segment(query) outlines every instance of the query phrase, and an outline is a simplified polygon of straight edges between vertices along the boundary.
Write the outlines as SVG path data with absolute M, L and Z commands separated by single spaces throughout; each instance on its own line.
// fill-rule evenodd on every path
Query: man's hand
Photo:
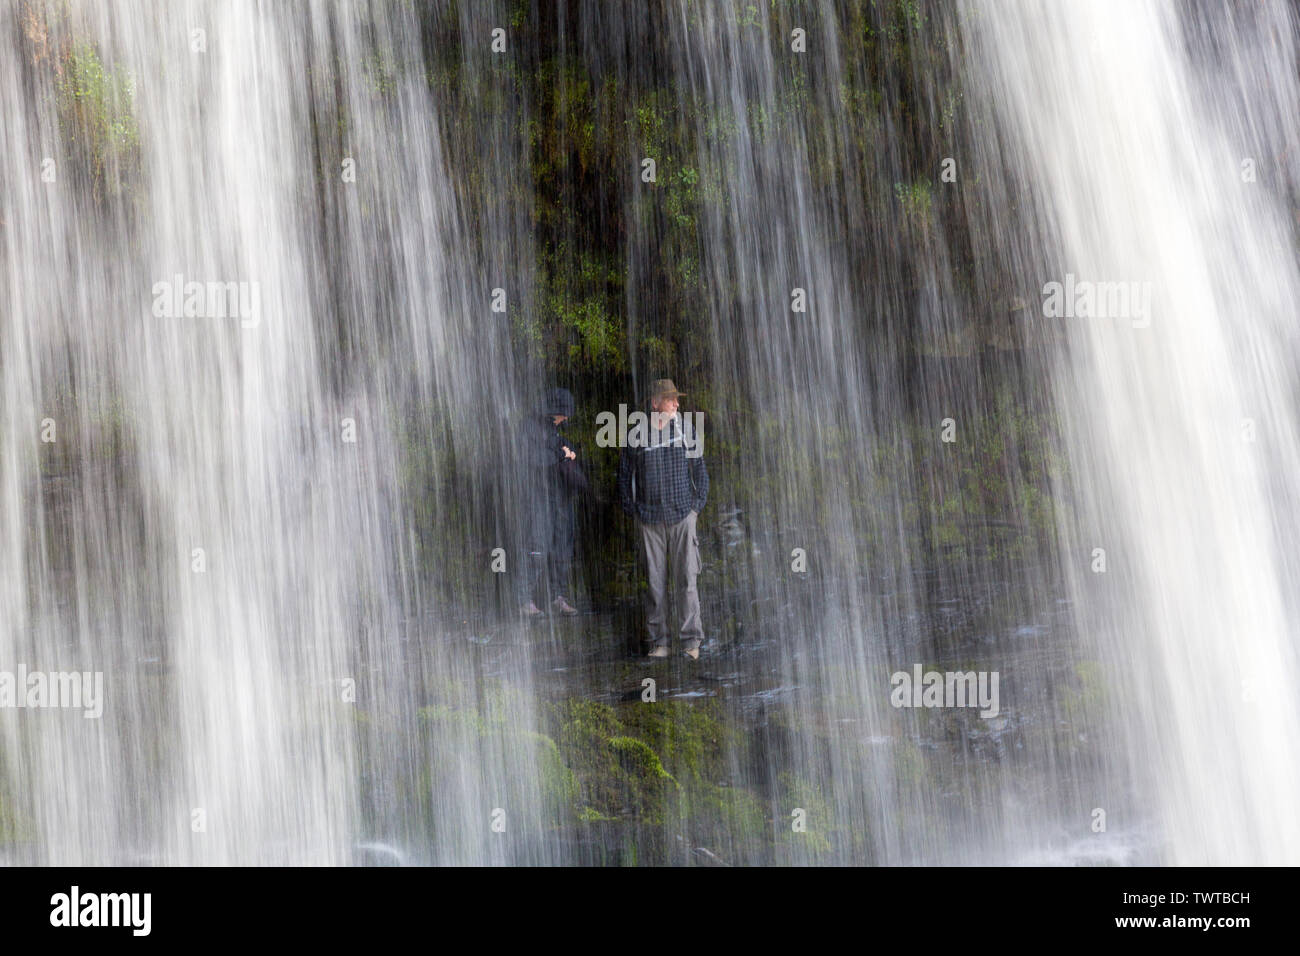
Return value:
M 563 450 L 565 454 L 565 459 L 576 459 L 576 454 L 570 449 L 566 446 L 563 446 Z

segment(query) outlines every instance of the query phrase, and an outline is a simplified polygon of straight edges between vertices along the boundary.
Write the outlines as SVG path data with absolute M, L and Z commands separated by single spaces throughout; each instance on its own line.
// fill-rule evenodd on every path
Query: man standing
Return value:
M 649 429 L 645 441 L 630 441 L 620 460 L 618 484 L 621 506 L 626 513 L 636 519 L 649 581 L 646 612 L 651 647 L 648 657 L 663 658 L 669 655 L 670 638 L 666 622 L 668 565 L 672 563 L 683 648 L 686 657 L 697 661 L 703 634 L 696 581 L 700 566 L 696 521 L 707 500 L 709 482 L 699 438 L 678 413 L 680 394 L 670 379 L 657 380 L 652 387 Z

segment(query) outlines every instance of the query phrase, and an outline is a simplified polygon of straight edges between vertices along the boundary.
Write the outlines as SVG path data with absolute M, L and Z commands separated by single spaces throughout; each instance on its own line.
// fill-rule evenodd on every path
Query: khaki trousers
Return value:
M 672 565 L 677 612 L 681 621 L 680 634 L 684 649 L 699 648 L 703 638 L 699 598 L 696 582 L 700 569 L 700 561 L 695 510 L 674 525 L 637 523 L 641 533 L 643 559 L 646 566 L 649 583 L 646 604 L 647 627 L 651 644 L 669 647 L 670 637 L 667 625 L 668 565 Z

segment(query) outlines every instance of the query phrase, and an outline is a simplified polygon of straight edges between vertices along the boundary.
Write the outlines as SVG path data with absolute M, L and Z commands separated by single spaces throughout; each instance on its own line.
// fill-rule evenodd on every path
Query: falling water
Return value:
M 1299 290 L 1290 206 L 1297 171 L 1293 118 L 1300 106 L 1296 78 L 1294 11 L 1282 3 L 1258 6 L 1093 3 L 971 6 L 963 12 L 975 39 L 975 83 L 995 108 L 1017 189 L 1035 203 L 1044 250 L 1028 254 L 1014 240 L 1028 281 L 1137 282 L 1151 288 L 1150 312 L 1061 320 L 1068 339 L 1053 375 L 1082 511 L 1062 556 L 1083 621 L 1102 649 L 1116 704 L 1112 747 L 1124 754 L 1144 800 L 1126 807 L 1126 817 L 1148 814 L 1159 826 L 1160 859 L 1181 863 L 1282 863 L 1297 857 L 1296 663 L 1294 629 L 1297 446 L 1293 308 Z M 1090 579 L 1093 549 L 1105 550 L 1105 584 Z
M 1285 308 L 1299 290 L 1287 211 L 1296 179 L 1294 23 L 1281 5 L 1246 13 L 1152 4 L 696 3 L 314 3 L 192 2 L 119 5 L 13 2 L 0 11 L 0 273 L 3 277 L 0 670 L 104 672 L 103 716 L 0 708 L 0 860 L 41 863 L 1088 862 L 1283 862 L 1297 857 L 1293 610 L 1295 389 Z M 697 673 L 640 660 L 629 524 L 598 502 L 582 514 L 577 621 L 527 626 L 515 617 L 514 563 L 530 480 L 517 469 L 516 427 L 548 379 L 576 388 L 585 461 L 608 486 L 617 454 L 591 441 L 594 412 L 642 402 L 650 380 L 669 375 L 705 413 L 711 488 L 701 585 L 709 652 Z M 894 707 L 890 678 L 914 668 L 998 673 L 998 712 Z M 1044 315 L 1044 287 L 1067 279 L 1151 288 L 1149 315 L 1086 318 Z M 613 747 L 618 784 L 591 775 L 586 752 Z M 642 703 L 645 677 L 659 681 L 663 703 Z
M 41 862 L 348 862 L 360 837 L 386 837 L 402 758 L 371 738 L 391 721 L 414 724 L 426 675 L 403 657 L 404 623 L 430 584 L 409 569 L 416 547 L 406 515 L 402 443 L 456 429 L 458 453 L 481 455 L 498 418 L 514 412 L 512 359 L 492 322 L 475 320 L 466 298 L 507 261 L 514 285 L 526 283 L 527 236 L 489 210 L 459 206 L 441 142 L 453 105 L 432 103 L 418 68 L 420 31 L 403 7 L 332 5 L 293 10 L 254 4 L 162 4 L 133 6 L 7 4 L 4 19 L 5 440 L 5 664 L 106 673 L 105 716 L 1 714 L 8 801 L 23 822 L 18 844 Z M 506 745 L 486 742 L 473 766 L 435 789 L 472 803 Z M 184 314 L 190 283 L 246 283 L 244 311 L 201 303 Z M 482 122 L 481 169 L 510 164 L 509 146 Z M 422 504 L 450 515 L 458 489 L 421 488 Z M 379 832 L 360 832 L 363 787 Z M 42 419 L 53 420 L 53 442 L 38 442 Z M 351 703 L 374 702 L 362 726 Z M 174 293 L 176 314 L 158 300 Z M 527 781 L 526 754 L 514 769 Z

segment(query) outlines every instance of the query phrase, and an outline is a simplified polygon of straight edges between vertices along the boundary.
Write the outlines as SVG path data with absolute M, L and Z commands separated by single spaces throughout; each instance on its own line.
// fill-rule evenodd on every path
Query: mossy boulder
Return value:
M 770 857 L 772 842 L 770 813 L 762 796 L 731 784 L 744 741 L 716 702 L 663 701 L 654 703 L 634 702 L 615 705 L 571 698 L 551 705 L 552 733 L 580 788 L 580 821 L 595 824 L 618 818 L 634 825 L 624 834 L 629 847 L 623 857 L 641 862 L 667 862 L 696 857 L 756 861 Z
M 551 713 L 557 741 L 568 767 L 577 780 L 583 812 L 590 818 L 634 818 L 642 822 L 657 825 L 664 821 L 670 796 L 678 787 L 677 781 L 667 772 L 655 751 L 643 741 L 627 735 L 613 708 L 604 703 L 580 700 L 568 700 L 552 705 Z

